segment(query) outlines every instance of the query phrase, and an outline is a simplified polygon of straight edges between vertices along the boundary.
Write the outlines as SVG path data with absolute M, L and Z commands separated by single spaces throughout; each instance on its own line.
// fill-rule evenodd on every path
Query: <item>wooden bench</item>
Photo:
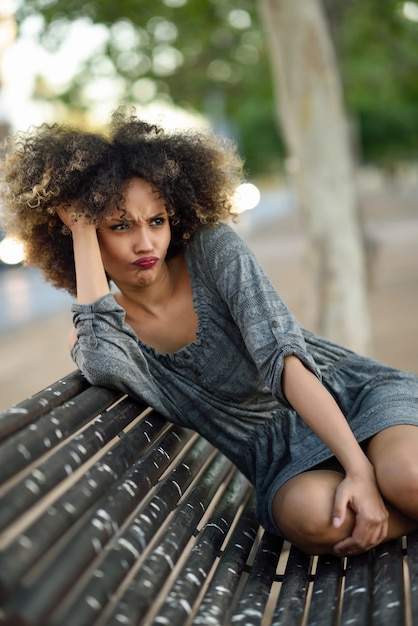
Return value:
M 73 626 L 163 625 L 317 625 L 394 626 L 418 624 L 418 535 L 382 545 L 373 552 L 349 559 L 309 557 L 265 532 L 256 523 L 254 492 L 244 477 L 207 442 L 190 431 L 170 425 L 154 411 L 112 391 L 90 386 L 77 371 L 0 415 L 0 471 L 1 477 L 0 532 L 0 569 L 1 625 Z

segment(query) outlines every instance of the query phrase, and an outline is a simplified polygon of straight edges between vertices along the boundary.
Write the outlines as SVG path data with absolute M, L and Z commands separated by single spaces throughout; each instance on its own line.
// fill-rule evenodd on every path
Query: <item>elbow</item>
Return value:
M 115 390 L 124 392 L 123 385 L 117 383 L 119 382 L 115 375 L 106 370 L 99 368 L 90 365 L 86 367 L 84 366 L 79 367 L 79 368 L 83 375 L 90 384 L 91 385 Z

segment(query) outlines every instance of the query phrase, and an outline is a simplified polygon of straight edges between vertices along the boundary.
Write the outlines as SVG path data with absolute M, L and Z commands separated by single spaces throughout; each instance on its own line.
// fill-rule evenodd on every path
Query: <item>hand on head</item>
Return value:
M 96 229 L 98 225 L 94 224 L 90 221 L 81 213 L 77 212 L 74 205 L 64 205 L 66 206 L 57 207 L 56 212 L 58 216 L 66 227 L 72 232 L 76 228 L 81 228 L 90 227 Z

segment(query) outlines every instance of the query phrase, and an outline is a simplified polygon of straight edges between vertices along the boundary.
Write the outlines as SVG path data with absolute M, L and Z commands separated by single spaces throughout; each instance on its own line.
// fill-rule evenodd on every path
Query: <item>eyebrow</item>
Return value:
M 122 217 L 111 216 L 109 217 L 109 221 L 118 222 L 131 222 L 136 221 L 128 214 Z M 153 215 L 148 218 L 147 217 L 148 221 L 155 219 L 159 217 L 164 217 L 168 215 L 166 211 L 162 211 L 158 213 Z

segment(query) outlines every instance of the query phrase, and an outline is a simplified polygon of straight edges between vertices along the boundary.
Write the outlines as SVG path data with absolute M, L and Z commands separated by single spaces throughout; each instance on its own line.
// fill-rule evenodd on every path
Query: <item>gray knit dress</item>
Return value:
M 90 305 L 73 305 L 74 323 L 79 334 L 71 355 L 90 383 L 118 389 L 149 404 L 172 422 L 196 430 L 233 461 L 255 486 L 259 520 L 266 530 L 280 534 L 272 518 L 272 502 L 277 489 L 291 477 L 314 466 L 332 456 L 330 451 L 289 405 L 283 395 L 281 381 L 284 356 L 293 354 L 297 356 L 323 383 L 337 401 L 359 442 L 392 425 L 405 424 L 418 425 L 418 379 L 413 374 L 396 370 L 362 356 L 302 329 L 286 307 L 252 253 L 231 227 L 223 223 L 216 227 L 202 227 L 192 238 L 185 254 L 199 326 L 196 340 L 173 354 L 162 354 L 141 342 L 124 320 L 124 312 L 112 295 L 107 295 Z

